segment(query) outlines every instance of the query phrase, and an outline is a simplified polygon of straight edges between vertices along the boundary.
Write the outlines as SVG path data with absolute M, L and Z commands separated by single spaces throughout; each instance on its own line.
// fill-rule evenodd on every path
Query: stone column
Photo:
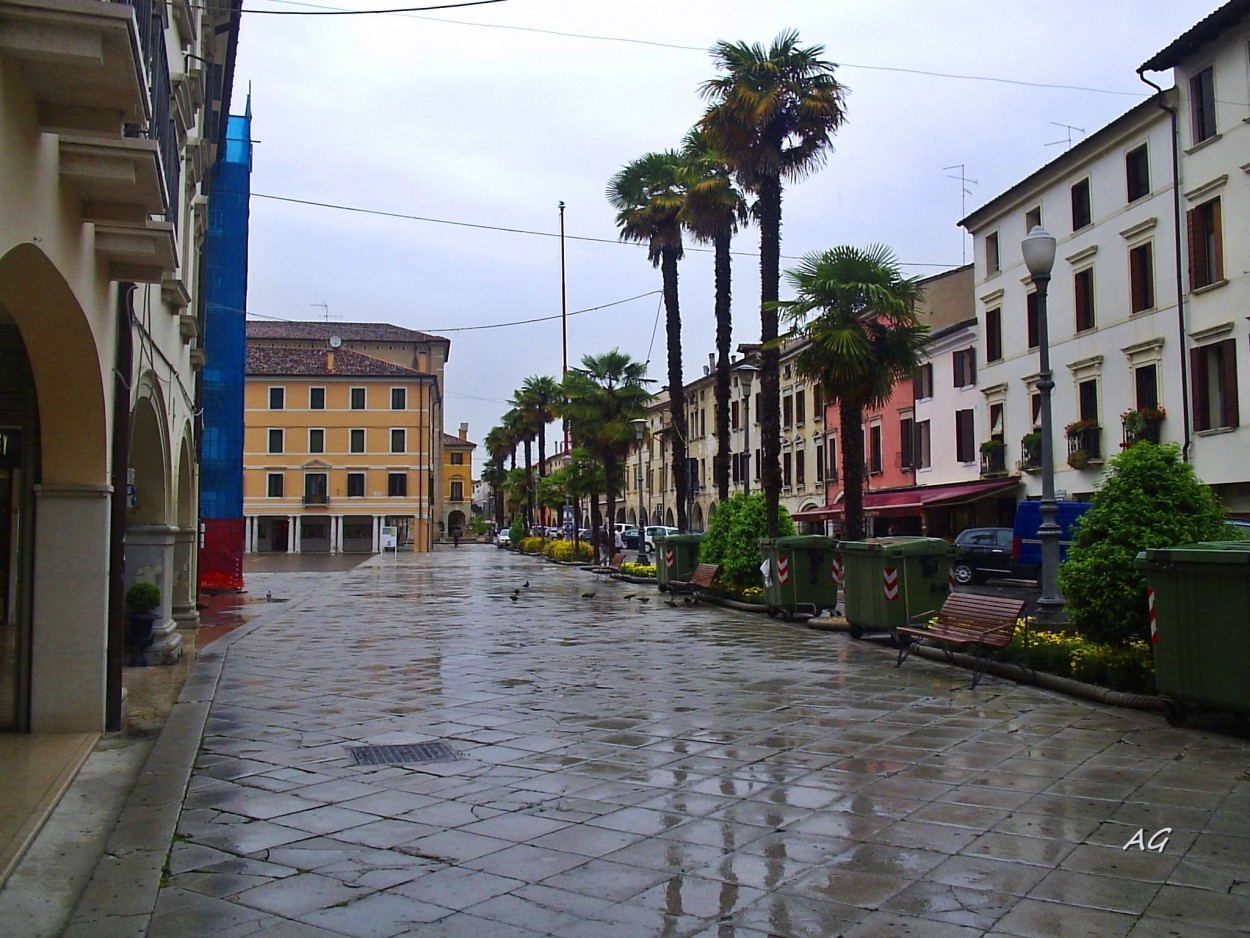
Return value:
M 180 529 L 162 524 L 129 525 L 125 534 L 125 581 L 127 588 L 136 581 L 152 582 L 161 589 L 161 606 L 157 611 L 160 617 L 152 629 L 153 642 L 147 650 L 146 657 L 149 664 L 172 664 L 180 659 L 182 652 L 182 638 L 177 633 L 173 615 L 177 586 L 177 569 L 175 563 L 175 542 Z
M 245 534 L 244 553 L 252 553 L 254 549 L 254 533 L 255 519 L 249 516 L 245 516 Z
M 373 525 L 373 538 L 372 549 L 373 553 L 378 553 L 381 549 L 381 528 L 382 516 L 372 515 Z
M 195 568 L 196 528 L 184 528 L 176 530 L 174 543 L 173 592 L 171 613 L 177 629 L 196 629 L 200 623 L 196 604 L 197 594 Z
M 337 553 L 341 552 L 341 532 L 342 516 L 332 515 L 329 518 L 329 527 L 330 540 L 329 549 L 331 554 Z
M 296 516 L 287 515 L 288 524 L 287 535 L 288 542 L 287 553 L 296 553 L 297 549 L 299 530 L 298 521 Z
M 109 543 L 111 488 L 106 486 L 37 485 L 34 540 L 30 715 L 32 733 L 102 732 L 105 724 Z

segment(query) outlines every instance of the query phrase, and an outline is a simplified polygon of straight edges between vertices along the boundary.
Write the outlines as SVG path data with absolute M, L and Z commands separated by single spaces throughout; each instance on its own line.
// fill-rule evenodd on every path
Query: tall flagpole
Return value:
M 567 375 L 568 365 L 566 275 L 565 258 L 565 230 L 564 221 L 565 203 L 561 200 L 558 204 L 560 219 L 560 253 L 561 275 L 562 329 L 562 377 Z M 566 455 L 570 452 L 569 427 L 567 418 L 563 420 L 564 442 L 564 451 Z

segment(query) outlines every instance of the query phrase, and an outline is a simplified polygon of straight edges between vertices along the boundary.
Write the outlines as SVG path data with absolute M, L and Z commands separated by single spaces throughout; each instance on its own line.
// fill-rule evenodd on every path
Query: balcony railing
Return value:
M 1127 412 L 1121 416 L 1122 422 L 1123 445 L 1127 447 L 1137 442 L 1146 441 L 1158 445 L 1161 441 L 1161 427 L 1164 417 L 1161 410 L 1153 411 L 1137 410 Z
M 1094 425 L 1088 426 L 1070 427 L 1067 432 L 1068 450 L 1068 463 L 1072 468 L 1083 469 L 1088 462 L 1102 460 L 1101 441 L 1101 427 Z
M 328 496 L 324 493 L 306 493 L 303 498 L 303 504 L 306 506 L 326 506 L 328 503 Z
M 1040 469 L 1042 460 L 1041 449 L 1042 449 L 1040 433 L 1034 432 L 1021 437 L 1021 454 L 1020 467 L 1022 471 L 1032 471 Z
M 1002 441 L 997 439 L 983 443 L 980 450 L 980 474 L 982 478 L 1003 476 L 1007 474 L 1006 463 L 1006 447 Z
M 177 225 L 180 200 L 180 175 L 181 165 L 177 132 L 171 115 L 171 79 L 164 34 L 163 16 L 154 8 L 153 0 L 120 0 L 134 8 L 141 49 L 151 91 L 151 114 L 149 124 L 143 133 L 158 144 L 169 202 L 165 217 L 172 224 Z

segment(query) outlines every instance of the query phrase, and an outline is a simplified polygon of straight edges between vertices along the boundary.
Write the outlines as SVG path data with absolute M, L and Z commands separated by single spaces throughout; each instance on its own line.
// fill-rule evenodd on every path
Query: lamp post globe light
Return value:
M 645 531 L 646 523 L 645 506 L 643 490 L 642 451 L 642 444 L 647 427 L 647 419 L 637 418 L 631 421 L 638 445 L 637 450 L 637 464 L 636 477 L 639 503 L 638 524 L 638 543 L 637 564 L 644 565 L 649 563 L 646 551 Z
M 739 462 L 744 494 L 749 494 L 750 488 L 750 398 L 753 381 L 759 370 L 755 365 L 743 364 L 736 369 L 739 376 L 739 382 L 742 389 L 744 441 L 743 450 Z
M 1059 625 L 1065 621 L 1064 602 L 1058 586 L 1058 572 L 1061 530 L 1056 520 L 1057 512 L 1054 485 L 1054 459 L 1051 397 L 1054 384 L 1051 370 L 1048 331 L 1047 292 L 1056 253 L 1056 240 L 1040 226 L 1034 226 L 1022 243 L 1022 254 L 1037 294 L 1039 357 L 1038 389 L 1040 398 L 1042 495 L 1040 506 L 1041 524 L 1038 533 L 1041 551 L 1041 592 L 1036 619 L 1039 625 Z

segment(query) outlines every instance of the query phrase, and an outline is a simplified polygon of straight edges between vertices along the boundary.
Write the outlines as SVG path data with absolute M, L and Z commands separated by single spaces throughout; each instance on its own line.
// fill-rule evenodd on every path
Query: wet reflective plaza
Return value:
M 521 938 L 525 936 L 1010 935 L 1209 935 L 1243 932 L 1250 914 L 1250 745 L 1233 723 L 1214 718 L 1174 730 L 1158 714 L 1109 708 L 991 677 L 969 692 L 966 673 L 916 657 L 898 670 L 890 647 L 710 605 L 670 608 L 653 588 L 609 580 L 485 546 L 376 558 L 352 570 L 252 573 L 249 594 L 283 599 L 210 647 L 196 668 L 220 668 L 202 743 L 148 935 Z M 443 743 L 456 758 L 401 766 L 355 764 L 354 747 Z M 106 921 L 80 909 L 77 933 L 107 934 Z

